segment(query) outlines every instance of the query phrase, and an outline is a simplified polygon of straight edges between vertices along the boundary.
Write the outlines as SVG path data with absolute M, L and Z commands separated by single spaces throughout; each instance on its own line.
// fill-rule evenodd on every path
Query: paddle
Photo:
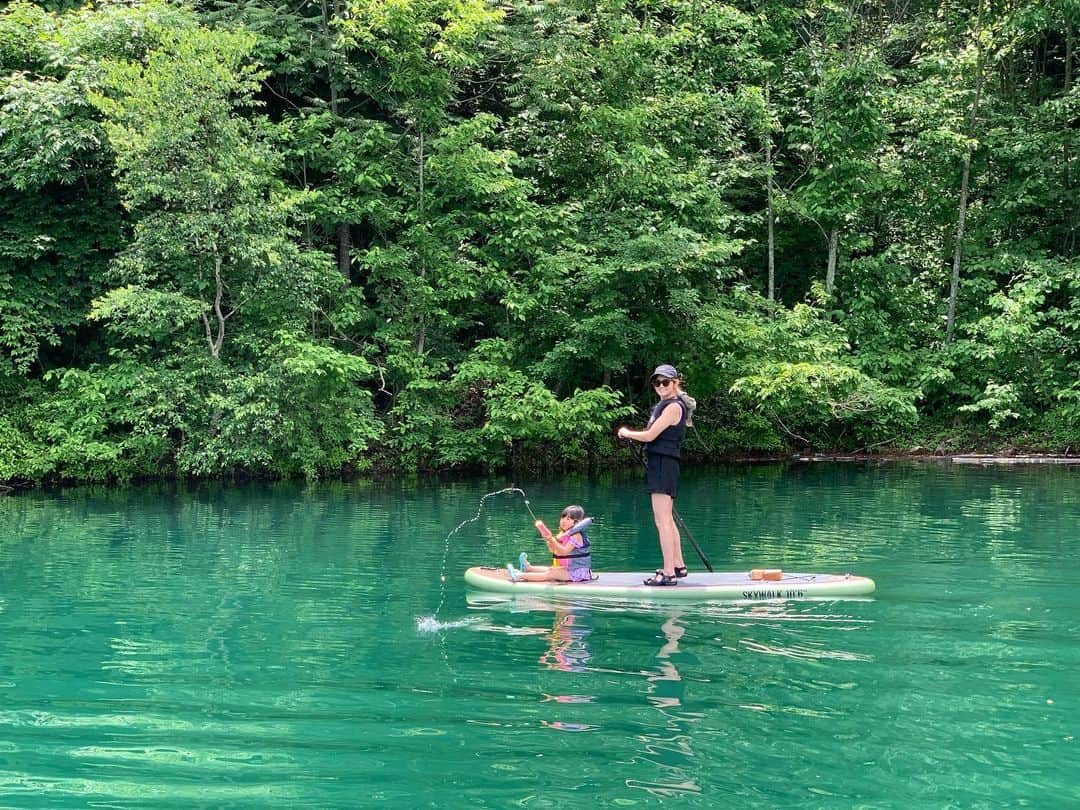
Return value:
M 694 537 L 692 533 L 675 508 L 673 503 L 672 508 L 672 514 L 681 531 L 690 541 L 692 545 L 702 562 L 709 572 L 713 572 L 713 567 Z M 631 441 L 630 446 L 644 469 L 647 469 L 647 463 L 640 447 Z

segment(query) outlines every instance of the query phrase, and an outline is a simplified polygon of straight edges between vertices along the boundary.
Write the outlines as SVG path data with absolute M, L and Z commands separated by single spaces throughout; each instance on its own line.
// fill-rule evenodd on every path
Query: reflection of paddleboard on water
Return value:
M 596 578 L 587 582 L 544 582 L 510 581 L 506 568 L 472 567 L 465 572 L 465 582 L 471 587 L 485 592 L 579 599 L 632 599 L 657 602 L 698 602 L 744 600 L 792 600 L 799 599 L 861 597 L 874 593 L 876 583 L 871 579 L 850 574 L 797 573 L 774 571 L 691 573 L 673 586 L 647 586 L 642 581 L 652 576 L 652 572 L 594 572 Z

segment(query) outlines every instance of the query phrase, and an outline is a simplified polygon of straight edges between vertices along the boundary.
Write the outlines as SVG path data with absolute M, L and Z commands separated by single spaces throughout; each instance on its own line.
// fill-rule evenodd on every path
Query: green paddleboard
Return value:
M 574 583 L 511 581 L 505 568 L 471 567 L 465 573 L 465 583 L 476 589 L 492 593 L 537 595 L 574 599 L 616 599 L 664 602 L 698 602 L 744 600 L 754 601 L 857 597 L 866 596 L 874 592 L 876 583 L 870 578 L 850 574 L 782 573 L 779 579 L 770 581 L 751 578 L 750 572 L 720 572 L 704 573 L 692 572 L 673 586 L 646 586 L 643 581 L 651 577 L 653 572 L 594 572 L 596 580 Z

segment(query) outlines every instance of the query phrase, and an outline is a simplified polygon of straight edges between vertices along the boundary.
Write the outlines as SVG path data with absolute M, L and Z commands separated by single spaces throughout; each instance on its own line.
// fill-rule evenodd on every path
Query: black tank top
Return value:
M 672 457 L 676 459 L 680 458 L 680 449 L 686 430 L 686 409 L 680 399 L 662 400 L 655 406 L 649 419 L 648 426 L 654 424 L 661 415 L 665 407 L 676 404 L 680 408 L 681 414 L 679 421 L 674 425 L 668 427 L 656 437 L 653 441 L 645 444 L 649 453 Z

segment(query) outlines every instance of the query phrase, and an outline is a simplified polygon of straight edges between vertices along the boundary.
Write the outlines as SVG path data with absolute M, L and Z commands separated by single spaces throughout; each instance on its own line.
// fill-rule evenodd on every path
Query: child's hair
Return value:
M 569 505 L 563 509 L 560 517 L 570 517 L 575 523 L 585 518 L 585 510 L 580 505 Z

